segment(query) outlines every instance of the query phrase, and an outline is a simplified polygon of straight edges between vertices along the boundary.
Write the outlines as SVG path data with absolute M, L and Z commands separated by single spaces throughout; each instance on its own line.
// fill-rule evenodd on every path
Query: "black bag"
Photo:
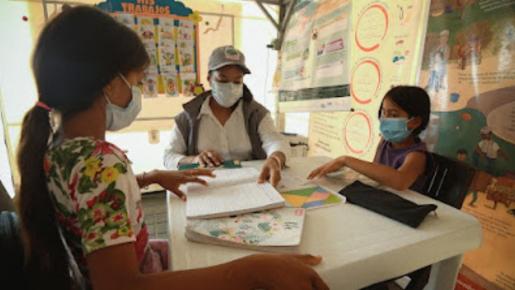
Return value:
M 348 202 L 355 204 L 372 211 L 415 228 L 418 227 L 427 215 L 429 213 L 436 210 L 437 206 L 433 204 L 419 205 L 403 198 L 393 193 L 364 184 L 360 181 L 356 181 L 339 191 L 340 194 L 346 197 Z

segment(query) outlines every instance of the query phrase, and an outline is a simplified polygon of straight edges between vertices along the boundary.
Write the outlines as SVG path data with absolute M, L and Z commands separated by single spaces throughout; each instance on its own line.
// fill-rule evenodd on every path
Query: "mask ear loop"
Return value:
M 106 93 L 104 91 L 103 96 L 104 94 L 104 99 L 105 99 L 107 104 L 112 104 L 112 103 Z
M 132 90 L 132 86 L 128 80 L 120 73 L 119 74 L 120 78 L 121 78 L 128 87 L 128 88 Z

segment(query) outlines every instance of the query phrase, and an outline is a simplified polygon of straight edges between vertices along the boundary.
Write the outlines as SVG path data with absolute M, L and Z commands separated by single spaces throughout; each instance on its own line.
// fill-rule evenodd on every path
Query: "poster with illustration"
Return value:
M 196 79 L 194 74 L 189 73 L 181 73 L 180 77 L 181 79 L 181 94 L 184 96 L 190 97 L 194 96 L 195 89 L 196 85 Z
M 152 47 L 147 47 L 147 53 L 149 57 L 150 61 L 150 62 L 147 68 L 146 69 L 146 73 L 149 74 L 158 74 L 159 70 L 158 67 L 159 63 L 157 50 L 155 47 L 151 48 Z
M 154 98 L 158 96 L 158 88 L 157 90 L 158 84 L 158 77 L 160 77 L 156 74 L 147 74 L 144 79 L 143 81 L 143 85 L 144 97 L 147 98 Z
M 172 79 L 171 75 L 176 76 L 179 72 L 188 74 L 187 81 L 195 83 L 198 81 L 198 55 L 196 51 L 198 47 L 198 24 L 201 20 L 200 15 L 184 5 L 180 0 L 157 0 L 151 3 L 142 2 L 138 0 L 108 0 L 95 6 L 112 14 L 115 19 L 134 30 L 142 40 L 150 59 L 149 65 L 145 72 L 148 76 L 148 87 L 155 90 L 149 90 L 156 93 L 148 97 L 154 97 L 160 94 L 170 96 L 170 87 L 165 80 Z M 173 77 L 175 81 L 175 91 L 180 92 L 181 84 L 177 82 L 178 77 Z M 193 74 L 194 80 L 190 81 Z
M 123 24 L 129 28 L 134 30 L 136 28 L 135 25 L 135 18 L 133 14 L 123 13 L 115 13 L 113 17 L 119 22 Z
M 194 47 L 191 42 L 187 41 L 179 41 L 178 44 L 179 60 L 180 72 L 191 73 L 195 72 L 195 52 Z
M 194 30 L 195 25 L 194 22 L 187 20 L 180 20 L 179 22 L 178 20 L 177 31 L 177 40 L 180 41 L 187 41 L 192 43 L 196 40 L 194 39 L 195 35 Z
M 464 256 L 464 265 L 457 283 L 465 289 L 515 289 L 515 90 L 515 2 L 498 0 L 485 1 L 475 0 L 459 1 L 433 0 L 431 4 L 420 81 L 420 85 L 426 88 L 431 97 L 432 113 L 430 123 L 425 135 L 425 140 L 432 151 L 464 162 L 475 168 L 477 172 L 463 206 L 463 210 L 477 217 L 483 225 L 483 244 L 481 248 Z
M 159 63 L 161 72 L 166 73 L 176 72 L 177 71 L 176 64 L 176 56 L 175 51 L 176 53 L 175 43 L 174 41 L 166 40 L 162 40 L 159 45 L 159 56 L 160 58 Z
M 375 0 L 353 0 L 349 28 L 349 57 L 345 64 L 349 67 L 347 75 L 341 75 L 348 78 L 349 90 L 353 112 L 314 113 L 310 115 L 310 123 L 309 140 L 310 154 L 332 156 L 350 155 L 366 160 L 372 160 L 380 139 L 377 112 L 384 95 L 393 85 L 416 85 L 420 61 L 422 54 L 422 41 L 425 34 L 426 15 L 429 9 L 428 1 L 404 0 L 381 1 Z M 321 53 L 327 49 L 327 44 L 316 52 Z M 320 1 L 323 3 L 332 1 Z
M 149 45 L 150 44 L 154 44 L 155 46 L 156 35 L 156 31 L 154 23 L 154 18 L 145 16 L 137 16 L 137 20 L 138 34 L 145 44 Z
M 159 31 L 158 41 L 175 41 L 176 37 L 175 36 L 175 29 L 176 31 L 175 20 L 172 18 L 160 18 L 158 27 L 159 27 L 158 31 Z
M 280 59 L 280 78 L 279 95 L 280 107 L 289 110 L 303 110 L 310 111 L 331 109 L 336 110 L 348 109 L 348 103 L 341 100 L 349 95 L 348 61 L 350 46 L 350 39 L 351 1 L 345 0 L 330 0 L 328 1 L 299 1 L 286 30 L 284 40 L 282 44 Z M 307 102 L 311 105 L 306 106 Z
M 165 88 L 165 93 L 167 97 L 174 97 L 179 95 L 179 87 L 177 82 L 178 78 L 177 74 L 173 73 L 164 73 L 162 75 Z

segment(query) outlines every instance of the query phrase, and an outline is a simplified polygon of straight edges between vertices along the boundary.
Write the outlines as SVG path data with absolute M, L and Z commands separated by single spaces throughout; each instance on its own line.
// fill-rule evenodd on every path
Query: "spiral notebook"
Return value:
M 255 213 L 246 214 L 234 217 L 204 220 L 202 219 L 189 220 L 186 229 L 185 235 L 190 241 L 233 247 L 265 251 L 292 252 L 296 252 L 301 242 L 305 216 L 305 209 L 299 208 L 282 208 Z
M 206 178 L 209 184 L 207 187 L 197 184 L 191 184 L 186 187 L 187 198 L 186 209 L 186 218 L 210 218 L 225 217 L 269 209 L 284 207 L 285 203 L 284 199 L 275 188 L 268 183 L 258 184 L 257 181 L 259 173 L 255 168 L 239 168 L 237 169 L 221 169 L 213 171 L 217 178 Z

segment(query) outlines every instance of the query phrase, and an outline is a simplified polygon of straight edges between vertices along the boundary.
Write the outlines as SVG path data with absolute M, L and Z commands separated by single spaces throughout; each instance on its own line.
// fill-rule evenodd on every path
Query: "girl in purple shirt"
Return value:
M 378 113 L 382 138 L 377 148 L 376 154 L 373 163 L 348 156 L 341 156 L 319 167 L 311 172 L 307 178 L 316 179 L 329 173 L 337 171 L 341 168 L 346 166 L 382 184 L 397 190 L 411 189 L 420 192 L 423 188 L 426 176 L 427 151 L 425 143 L 420 140 L 418 136 L 428 125 L 430 114 L 430 100 L 428 95 L 422 88 L 413 86 L 398 86 L 389 90 L 384 97 Z

